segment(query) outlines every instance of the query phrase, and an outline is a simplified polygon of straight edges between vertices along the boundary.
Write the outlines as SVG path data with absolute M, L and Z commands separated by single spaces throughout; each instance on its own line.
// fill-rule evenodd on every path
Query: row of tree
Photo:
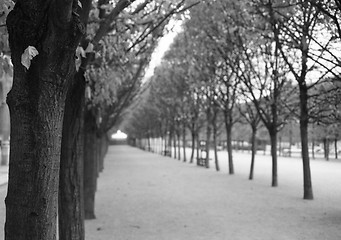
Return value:
M 252 130 L 252 164 L 254 161 L 256 134 L 260 126 L 267 128 L 271 145 L 272 165 L 272 186 L 278 186 L 277 165 L 278 134 L 289 122 L 298 122 L 300 131 L 300 142 L 303 165 L 304 199 L 313 199 L 308 142 L 309 125 L 316 129 L 323 127 L 333 129 L 328 138 L 339 139 L 340 112 L 340 60 L 337 53 L 340 42 L 341 33 L 338 21 L 341 9 L 338 1 L 318 1 L 298 0 L 292 1 L 262 0 L 244 1 L 216 0 L 202 2 L 188 13 L 183 24 L 183 30 L 179 35 L 151 80 L 137 99 L 137 104 L 131 109 L 126 127 L 126 131 L 137 138 L 160 137 L 169 136 L 173 139 L 184 137 L 186 129 L 190 131 L 193 143 L 198 141 L 200 129 L 205 128 L 206 139 L 209 143 L 212 135 L 213 147 L 217 147 L 217 136 L 222 124 L 225 126 L 230 174 L 234 173 L 232 149 L 232 131 L 237 122 L 244 122 L 249 124 Z M 220 169 L 216 159 L 216 170 Z M 207 155 L 206 162 L 207 168 L 209 163 Z M 210 152 L 208 143 L 206 153 Z
M 170 19 L 184 12 L 197 3 L 186 0 L 169 1 L 159 0 L 119 0 L 115 1 L 103 0 L 94 1 L 88 0 L 49 1 L 25 0 L 0 0 L 0 47 L 1 57 L 6 54 L 12 58 L 13 86 L 7 97 L 11 118 L 11 131 L 9 176 L 6 206 L 5 240 L 33 239 L 49 240 L 56 239 L 57 214 L 59 222 L 59 239 L 84 239 L 84 218 L 95 218 L 94 203 L 98 172 L 103 169 L 103 160 L 107 147 L 107 133 L 120 119 L 123 111 L 130 103 L 141 83 L 141 78 L 160 37 L 168 30 L 166 26 Z

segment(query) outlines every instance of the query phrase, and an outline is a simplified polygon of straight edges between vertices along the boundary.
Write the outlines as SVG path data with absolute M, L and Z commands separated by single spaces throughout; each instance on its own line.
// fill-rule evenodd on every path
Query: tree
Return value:
M 338 37 L 341 38 L 341 27 L 340 23 L 341 7 L 340 1 L 336 0 L 332 1 L 320 0 L 309 0 L 308 2 L 324 15 L 326 19 L 325 23 L 331 31 L 333 35 Z
M 74 92 L 70 87 L 77 89 L 80 85 L 73 83 L 76 68 L 74 58 L 78 44 L 84 31 L 84 26 L 80 23 L 86 23 L 88 16 L 85 9 L 89 10 L 92 1 L 68 1 L 61 4 L 49 1 L 43 4 L 37 1 L 17 1 L 13 11 L 9 15 L 7 19 L 7 25 L 14 69 L 14 84 L 8 99 L 11 111 L 12 134 L 11 139 L 11 157 L 10 172 L 6 205 L 6 239 L 55 239 L 56 213 L 61 143 L 63 116 L 66 96 L 71 96 Z M 79 188 L 80 177 L 72 177 L 79 174 L 79 164 L 73 164 L 80 158 L 81 154 L 77 149 L 82 138 L 77 135 L 80 131 L 81 121 L 74 121 L 72 114 L 77 112 L 77 116 L 82 115 L 83 100 L 68 98 L 68 102 L 75 100 L 68 113 L 72 122 L 69 129 L 74 135 L 70 134 L 70 138 L 66 143 L 72 143 L 72 148 L 62 159 L 67 167 L 71 161 L 72 173 L 62 175 L 70 178 L 64 182 Z M 98 1 L 102 21 L 95 34 L 91 36 L 92 45 L 97 49 L 103 36 L 112 30 L 112 24 L 120 13 L 135 1 L 121 0 L 111 9 L 106 8 L 107 1 Z M 185 1 L 179 1 L 174 7 L 167 11 L 149 6 L 154 13 L 159 10 L 165 14 L 156 19 L 159 24 L 154 25 L 155 21 L 147 21 L 145 30 L 137 37 L 136 42 L 140 43 L 162 23 L 173 14 L 183 5 Z M 80 90 L 85 88 L 84 74 L 89 59 L 82 58 L 81 69 L 76 77 L 81 85 Z M 75 198 L 59 198 L 68 206 L 79 200 L 80 190 Z M 132 8 L 132 14 L 137 13 L 147 5 L 149 0 Z M 74 218 L 69 215 L 60 213 L 62 222 Z M 24 67 L 21 62 L 21 57 L 25 49 L 26 62 Z M 25 194 L 25 199 L 18 198 L 18 193 Z M 85 38 L 82 47 L 88 46 Z M 70 153 L 76 153 L 76 157 L 72 157 Z M 77 224 L 81 221 L 69 221 Z M 63 172 L 70 169 L 62 168 Z M 137 44 L 131 44 L 132 48 Z M 75 229 L 69 225 L 69 229 Z M 72 169 L 76 166 L 78 170 Z M 76 207 L 70 209 L 81 209 Z
M 110 41 L 116 44 L 112 49 L 115 50 L 108 57 L 103 53 L 101 58 L 102 60 L 101 65 L 105 65 L 108 63 L 114 62 L 113 57 L 117 57 L 121 62 L 114 67 L 124 68 L 127 66 L 125 62 L 131 63 L 132 59 L 137 58 L 148 60 L 152 51 L 155 47 L 156 40 L 160 38 L 163 35 L 165 27 L 172 16 L 186 9 L 184 0 L 180 0 L 173 5 L 171 5 L 164 1 L 144 1 L 143 3 L 129 7 L 131 1 L 124 1 L 124 5 L 117 4 L 112 11 L 120 7 L 117 11 L 121 11 L 124 17 L 116 20 L 114 25 L 112 25 L 113 19 L 109 20 L 106 14 L 101 15 L 101 11 L 99 11 L 99 19 L 106 19 L 105 21 L 101 21 L 98 30 L 93 35 L 92 43 L 99 46 L 99 42 L 103 41 L 106 42 Z M 94 116 L 87 119 L 91 121 L 85 123 L 93 126 L 97 126 L 99 121 L 102 122 L 103 116 L 100 115 L 104 112 L 102 108 L 95 104 L 90 111 Z M 97 136 L 103 136 L 104 133 L 101 128 L 95 127 Z M 96 89 L 101 89 L 96 83 L 90 86 L 92 92 L 96 91 Z M 109 36 L 104 38 L 105 34 L 107 34 L 111 31 L 113 31 L 119 35 L 117 36 Z M 100 44 L 104 52 L 108 53 L 107 45 L 103 44 Z M 100 145 L 95 149 L 95 151 L 99 152 Z M 118 75 L 123 75 L 128 72 L 123 72 Z M 88 154 L 92 156 L 98 156 L 95 154 Z M 91 219 L 95 214 L 90 214 Z M 126 61 L 127 55 L 130 55 Z M 143 70 L 138 72 L 142 74 Z M 121 72 L 115 70 L 116 73 Z M 96 162 L 96 159 L 92 160 Z M 91 166 L 91 164 L 85 166 Z
M 92 3 L 92 1 L 82 1 L 83 10 L 81 16 L 88 24 L 87 28 L 88 32 L 81 45 L 77 50 L 79 59 L 77 66 L 78 70 L 73 87 L 72 92 L 79 92 L 83 97 L 85 94 L 85 84 L 86 84 L 84 75 L 89 71 L 90 67 L 98 64 L 98 58 L 107 62 L 99 62 L 105 64 L 120 68 L 122 65 L 113 66 L 112 65 L 113 59 L 118 59 L 123 62 L 126 60 L 125 54 L 128 52 L 139 55 L 147 53 L 151 48 L 148 43 L 151 37 L 157 39 L 160 35 L 159 27 L 165 25 L 170 17 L 182 10 L 185 1 L 180 0 L 174 5 L 169 5 L 163 1 L 145 1 L 138 3 L 134 1 L 121 0 L 116 3 L 107 1 L 100 1 Z M 119 95 L 114 97 L 122 97 L 122 104 L 115 105 L 119 108 L 114 110 L 114 106 L 110 106 L 111 111 L 95 109 L 89 112 L 95 116 L 87 115 L 87 119 L 88 128 L 93 130 L 92 133 L 101 136 L 101 140 L 92 137 L 88 135 L 92 140 L 86 142 L 95 144 L 95 148 L 84 147 L 87 151 L 92 150 L 86 155 L 91 164 L 85 164 L 86 168 L 95 162 L 97 167 L 99 155 L 102 160 L 106 148 L 105 133 L 102 131 L 115 122 L 122 111 L 127 105 L 132 91 L 128 89 L 128 94 Z M 84 99 L 67 98 L 67 108 L 71 116 L 69 121 L 64 121 L 64 129 L 69 139 L 64 139 L 66 147 L 69 143 L 73 143 L 67 154 L 62 159 L 65 163 L 60 166 L 74 166 L 74 162 L 78 162 L 78 167 L 82 165 L 82 152 L 75 149 L 84 149 L 77 146 L 84 146 L 82 133 L 83 127 L 85 103 Z M 67 234 L 67 230 L 74 229 L 82 229 L 77 226 L 73 227 L 72 224 L 76 224 L 83 221 L 73 219 L 69 210 L 60 216 L 67 216 L 64 218 L 60 218 L 60 226 L 67 226 L 67 229 L 60 228 L 60 236 Z M 75 181 L 83 180 L 83 174 L 79 170 L 75 170 L 74 174 L 68 175 L 70 171 L 67 168 L 60 171 L 65 173 L 63 179 L 71 186 L 80 186 L 83 184 Z M 68 202 L 61 202 L 61 206 L 70 206 L 74 204 L 79 204 L 79 197 L 74 195 L 74 198 L 60 197 L 64 200 L 70 199 Z M 109 121 L 103 121 L 100 128 L 97 124 L 99 119 L 107 120 L 109 116 L 100 116 L 99 113 L 111 114 Z M 112 39 L 116 39 L 115 48 L 109 48 L 104 43 L 113 43 Z M 87 22 L 88 14 L 84 9 L 91 10 L 89 20 Z M 70 209 L 82 211 L 82 208 L 74 207 Z M 101 89 L 100 85 L 94 84 L 95 89 Z M 86 204 L 86 206 L 91 206 L 93 212 L 94 204 Z M 71 115 L 76 112 L 79 113 L 77 116 Z M 102 53 L 101 57 L 97 57 L 99 52 Z M 91 190 L 89 196 L 94 196 Z M 86 216 L 93 217 L 94 213 Z M 91 169 L 86 169 L 90 171 L 86 171 L 92 173 Z M 132 89 L 137 86 L 127 88 Z M 94 183 L 93 179 L 89 183 Z M 59 193 L 63 193 L 62 188 Z M 77 215 L 81 218 L 81 213 Z M 67 223 L 62 225 L 62 221 Z M 105 122 L 109 125 L 104 126 Z M 95 174 L 97 178 L 97 169 Z M 90 197 L 90 203 L 93 202 Z M 109 34 L 109 38 L 105 37 Z
M 244 103 L 240 103 L 238 107 L 239 110 L 241 115 L 246 122 L 250 125 L 252 131 L 251 138 L 251 163 L 250 167 L 249 180 L 252 180 L 254 175 L 254 170 L 255 156 L 257 149 L 257 140 L 256 142 L 257 131 L 259 127 L 261 120 L 260 116 L 255 106 L 252 102 L 246 100 L 246 102 Z M 248 99 L 247 96 L 246 99 Z
M 290 91 L 284 91 L 287 83 L 287 70 L 279 55 L 278 47 L 275 43 L 273 35 L 264 20 L 255 13 L 256 6 L 250 5 L 242 13 L 242 17 L 238 18 L 235 23 L 236 27 L 233 32 L 233 36 L 230 41 L 233 48 L 235 48 L 235 55 L 239 57 L 237 64 L 230 64 L 236 62 L 232 59 L 229 61 L 231 70 L 236 74 L 238 79 L 242 82 L 241 91 L 247 92 L 244 96 L 248 99 L 243 101 L 253 102 L 264 125 L 267 129 L 270 137 L 271 145 L 272 167 L 272 181 L 271 185 L 275 188 L 278 184 L 277 153 L 277 134 L 286 122 L 290 114 L 286 105 L 286 99 Z
M 168 133 L 174 136 L 174 132 L 172 132 L 172 128 L 174 128 L 174 120 L 176 115 L 176 111 L 174 111 L 176 104 L 176 90 L 174 86 L 174 82 L 170 81 L 168 73 L 167 63 L 163 62 L 161 66 L 156 69 L 154 77 L 144 84 L 143 90 L 139 92 L 139 93 L 134 100 L 134 104 L 129 109 L 129 113 L 126 117 L 124 128 L 129 134 L 138 138 L 148 138 L 152 136 L 158 136 L 159 133 L 163 139 Z M 166 74 L 158 74 L 162 72 Z M 163 129 L 162 126 L 166 126 Z M 159 129 L 156 127 L 160 126 Z
M 85 95 L 85 80 L 84 76 L 85 68 L 85 63 L 76 72 L 66 97 L 62 133 L 59 181 L 58 227 L 60 239 L 84 239 L 84 215 L 83 186 L 83 146 L 84 136 L 82 133 L 84 123 L 83 122 Z M 80 15 L 81 22 L 86 26 L 91 6 L 91 1 L 87 0 L 81 0 L 82 8 Z M 78 45 L 76 52 L 76 70 L 77 64 L 81 59 L 81 55 L 77 54 L 80 48 Z M 87 47 L 88 41 L 81 40 L 82 49 Z
M 320 13 L 316 11 L 314 6 L 307 1 L 297 1 L 297 6 L 291 6 L 286 3 L 283 4 L 270 1 L 265 6 L 269 14 L 268 22 L 271 24 L 277 46 L 280 53 L 283 59 L 286 63 L 294 77 L 298 85 L 299 90 L 300 116 L 299 114 L 301 140 L 304 182 L 304 199 L 313 199 L 313 193 L 311 179 L 310 165 L 308 145 L 308 130 L 309 116 L 308 103 L 309 95 L 308 91 L 311 87 L 322 79 L 330 70 L 323 72 L 313 84 L 309 84 L 308 78 L 310 73 L 316 68 L 314 64 L 309 64 L 309 59 L 314 59 L 314 62 L 322 64 L 329 42 L 324 46 L 318 45 L 319 53 L 314 53 L 314 48 L 312 44 L 315 38 L 314 34 L 318 29 L 318 20 Z M 283 7 L 292 11 L 296 11 L 293 15 L 283 14 Z M 292 35 L 295 31 L 299 35 Z
M 79 18 L 80 7 L 76 1 L 69 1 L 61 3 L 49 1 L 43 4 L 38 1 L 22 1 L 18 0 L 7 18 L 7 26 L 11 51 L 11 56 L 14 70 L 13 85 L 7 99 L 11 114 L 11 134 L 10 171 L 8 185 L 8 191 L 6 199 L 6 214 L 5 239 L 43 239 L 47 240 L 56 238 L 56 222 L 58 197 L 59 173 L 62 128 L 64 108 L 66 95 L 74 76 L 75 70 L 74 54 L 85 28 Z M 22 64 L 22 56 L 26 48 L 26 53 L 37 54 L 30 62 L 30 66 Z
M 124 69 L 124 74 L 108 69 L 104 72 L 94 69 L 89 73 L 88 78 L 90 83 L 96 86 L 89 99 L 87 99 L 87 105 L 85 127 L 85 139 L 84 150 L 85 154 L 84 169 L 84 192 L 85 214 L 85 219 L 90 219 L 95 218 L 95 195 L 98 175 L 103 169 L 103 165 L 104 157 L 108 147 L 107 133 L 120 119 L 122 113 L 130 104 L 135 92 L 138 88 L 146 60 L 143 58 L 139 62 L 135 63 L 131 61 L 123 67 L 118 69 Z
M 199 141 L 199 133 L 200 129 L 203 125 L 200 116 L 203 111 L 202 110 L 203 105 L 201 99 L 200 83 L 197 82 L 197 79 L 200 75 L 195 67 L 197 59 L 191 56 L 198 56 L 200 51 L 198 48 L 198 42 L 191 32 L 189 27 L 183 26 L 185 29 L 180 33 L 179 33 L 166 56 L 170 56 L 173 65 L 176 64 L 177 73 L 182 83 L 179 87 L 184 90 L 181 103 L 183 124 L 187 126 L 191 133 L 192 143 L 192 148 L 191 152 L 190 163 L 193 163 L 195 148 Z M 197 159 L 199 157 L 198 148 L 197 149 Z
M 334 150 L 336 160 L 338 157 L 337 141 L 339 140 L 340 134 L 339 128 L 340 124 L 341 117 L 340 110 L 340 88 L 332 82 L 334 80 L 326 79 L 319 84 L 314 86 L 312 90 L 311 97 L 314 96 L 309 104 L 310 114 L 310 118 L 312 123 L 314 127 L 314 133 L 313 131 L 314 138 L 316 138 L 323 141 L 324 147 L 324 152 L 326 160 L 329 160 L 329 146 L 331 141 L 335 142 L 334 143 Z

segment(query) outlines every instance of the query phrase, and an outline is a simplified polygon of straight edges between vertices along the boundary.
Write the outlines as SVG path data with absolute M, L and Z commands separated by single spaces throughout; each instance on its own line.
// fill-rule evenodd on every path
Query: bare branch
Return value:
M 122 11 L 132 3 L 136 0 L 120 0 L 116 5 L 114 9 L 111 12 L 101 24 L 92 42 L 95 45 L 97 45 L 100 40 L 107 34 L 111 27 L 112 22 L 113 22 Z

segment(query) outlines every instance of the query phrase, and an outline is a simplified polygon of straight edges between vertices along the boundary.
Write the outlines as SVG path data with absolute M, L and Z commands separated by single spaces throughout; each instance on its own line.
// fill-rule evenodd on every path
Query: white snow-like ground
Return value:
M 255 180 L 249 182 L 248 175 L 250 160 L 250 155 L 246 153 L 235 153 L 234 158 L 236 175 L 230 176 L 227 172 L 226 152 L 219 152 L 222 171 L 217 173 L 214 169 L 212 160 L 210 169 L 184 163 L 177 160 L 125 147 L 112 147 L 106 161 L 105 171 L 100 176 L 98 187 L 96 208 L 97 220 L 86 221 L 86 240 L 117 239 L 183 240 L 188 239 L 247 240 L 268 240 L 272 239 L 281 240 L 312 240 L 316 239 L 335 240 L 341 239 L 341 191 L 339 186 L 341 182 L 340 163 L 336 161 L 311 160 L 315 200 L 309 201 L 303 200 L 302 165 L 300 158 L 279 158 L 279 187 L 275 188 L 270 187 L 271 179 L 271 157 L 257 154 L 255 170 Z
M 105 171 L 100 174 L 96 196 L 96 220 L 86 220 L 86 240 L 198 240 L 303 240 L 341 240 L 341 160 L 331 160 L 327 162 L 321 159 L 311 160 L 313 187 L 315 199 L 311 201 L 303 200 L 302 161 L 298 158 L 278 158 L 278 166 L 279 186 L 275 188 L 271 187 L 271 157 L 260 153 L 256 157 L 254 180 L 248 181 L 250 154 L 236 152 L 234 156 L 235 172 L 232 176 L 228 174 L 227 156 L 226 152 L 219 152 L 221 171 L 215 172 L 213 160 L 209 169 L 180 161 L 126 146 L 111 146 L 105 161 Z M 3 202 L 6 190 L 3 186 L 0 190 L 0 224 L 3 226 L 5 209 Z M 0 231 L 0 239 L 3 239 L 3 227 Z

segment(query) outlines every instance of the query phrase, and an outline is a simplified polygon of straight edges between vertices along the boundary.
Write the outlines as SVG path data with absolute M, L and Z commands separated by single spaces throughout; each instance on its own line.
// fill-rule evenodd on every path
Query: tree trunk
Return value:
M 218 158 L 217 142 L 217 130 L 216 123 L 213 123 L 213 139 L 214 149 L 215 159 L 215 163 L 216 171 L 220 171 L 219 163 Z
M 199 167 L 200 163 L 199 165 L 200 157 L 200 148 L 199 150 L 200 146 L 199 133 L 195 136 L 197 137 L 196 140 L 196 144 L 197 142 L 196 146 L 196 150 L 197 164 Z
M 84 215 L 85 219 L 92 219 L 96 218 L 95 215 L 95 196 L 97 176 L 97 167 L 96 148 L 97 150 L 96 143 L 96 122 L 95 118 L 89 109 L 85 111 L 84 126 Z
M 98 148 L 98 166 L 98 174 L 103 171 L 104 167 L 104 163 L 105 153 L 106 144 L 104 140 L 105 136 L 105 134 L 102 134 L 98 136 L 99 143 Z
M 166 140 L 163 135 L 162 137 L 161 135 L 161 144 L 160 142 L 161 146 L 160 144 L 161 151 L 160 154 L 162 155 L 164 151 L 165 155 L 167 150 L 166 145 Z
M 329 160 L 329 140 L 328 138 L 324 138 L 323 142 L 324 146 L 324 156 L 327 161 Z
M 207 126 L 206 139 L 206 157 L 205 164 L 206 168 L 209 168 L 209 159 L 210 143 L 211 131 L 211 127 L 209 122 L 207 122 Z
M 192 141 L 191 152 L 190 163 L 193 163 L 195 148 L 195 141 L 196 143 L 195 139 L 196 141 L 195 134 L 195 133 L 192 129 L 191 133 Z
M 334 141 L 334 147 L 335 155 L 335 159 L 338 159 L 338 153 L 337 142 L 337 138 L 335 138 Z
M 60 169 L 59 190 L 59 206 L 58 210 L 59 230 L 59 240 L 80 240 L 84 239 L 84 213 L 83 190 L 83 156 L 84 140 L 83 136 L 84 132 L 83 126 L 84 116 L 84 102 L 85 80 L 82 74 L 78 73 L 75 77 L 76 81 L 68 93 L 66 103 L 64 116 L 62 140 L 61 159 Z
M 186 127 L 184 122 L 183 127 L 183 135 L 182 133 L 183 141 L 183 161 L 185 162 L 187 161 L 186 154 Z
M 105 133 L 101 135 L 101 142 L 100 147 L 101 147 L 99 163 L 99 172 L 102 172 L 104 169 L 104 160 L 106 155 L 108 151 L 109 145 L 109 141 L 107 136 Z
M 180 129 L 178 129 L 177 132 L 177 141 L 178 145 L 177 143 L 178 151 L 178 160 L 181 160 L 181 156 L 180 155 L 181 151 L 180 140 Z
M 148 134 L 147 143 L 147 151 L 149 151 L 150 153 L 151 149 L 150 138 Z
M 167 148 L 168 152 L 169 150 L 170 155 L 169 155 L 171 158 L 172 154 L 172 137 L 171 132 L 170 131 L 168 135 Z
M 176 141 L 176 133 L 174 129 L 173 138 L 173 142 L 174 154 L 173 158 L 176 159 L 177 158 L 177 154 Z
M 37 1 L 21 1 L 16 4 L 14 9 L 7 18 L 7 23 L 14 70 L 13 86 L 7 98 L 11 116 L 10 166 L 7 196 L 5 201 L 6 209 L 5 240 L 56 240 L 56 221 L 58 202 L 58 193 L 62 127 L 66 94 L 74 75 L 75 70 L 74 59 L 75 50 L 79 41 L 81 25 L 72 13 L 71 17 L 72 6 L 67 3 L 52 2 L 48 8 L 43 4 L 44 10 Z M 31 61 L 31 65 L 27 71 L 21 63 L 21 55 L 28 46 L 34 46 L 40 53 Z M 57 15 L 69 13 L 68 17 Z M 56 14 L 55 9 L 61 10 Z
M 313 193 L 311 179 L 310 162 L 309 158 L 308 141 L 308 112 L 307 99 L 308 101 L 307 86 L 304 84 L 300 84 L 300 132 L 301 138 L 302 154 L 303 168 L 304 190 L 304 196 L 303 198 L 307 200 L 312 200 L 313 198 Z
M 272 164 L 272 187 L 277 187 L 278 185 L 278 181 L 277 164 L 277 130 L 275 129 L 273 129 L 269 131 L 271 144 L 271 148 Z
M 98 180 L 100 170 L 99 169 L 99 165 L 101 157 L 101 148 L 102 150 L 101 141 L 101 134 L 98 133 L 98 130 L 96 133 L 96 141 L 95 158 L 95 162 L 96 166 L 95 164 L 96 172 L 96 180 L 95 191 L 97 191 L 97 178 Z
M 84 181 L 83 177 L 84 171 L 84 157 L 83 153 L 84 149 L 84 120 L 85 98 L 85 82 L 84 73 L 88 60 L 82 57 L 82 64 L 74 78 L 74 82 L 67 94 L 63 126 L 61 158 L 59 188 L 59 202 L 58 215 L 59 225 L 58 227 L 60 240 L 82 240 L 85 238 L 84 227 Z M 82 6 L 82 11 L 80 15 L 81 20 L 86 26 L 91 5 L 91 1 L 85 0 L 81 0 Z M 88 41 L 83 39 L 81 44 L 84 49 L 88 46 Z
M 233 151 L 232 146 L 232 125 L 228 123 L 228 120 L 226 115 L 225 117 L 225 125 L 227 136 L 227 150 L 228 154 L 229 170 L 229 174 L 234 174 L 233 154 L 232 151 Z
M 249 180 L 252 180 L 254 175 L 254 166 L 256 151 L 257 151 L 256 149 L 257 145 L 256 140 L 257 128 L 253 127 L 252 128 L 251 145 L 251 163 L 249 176 Z

